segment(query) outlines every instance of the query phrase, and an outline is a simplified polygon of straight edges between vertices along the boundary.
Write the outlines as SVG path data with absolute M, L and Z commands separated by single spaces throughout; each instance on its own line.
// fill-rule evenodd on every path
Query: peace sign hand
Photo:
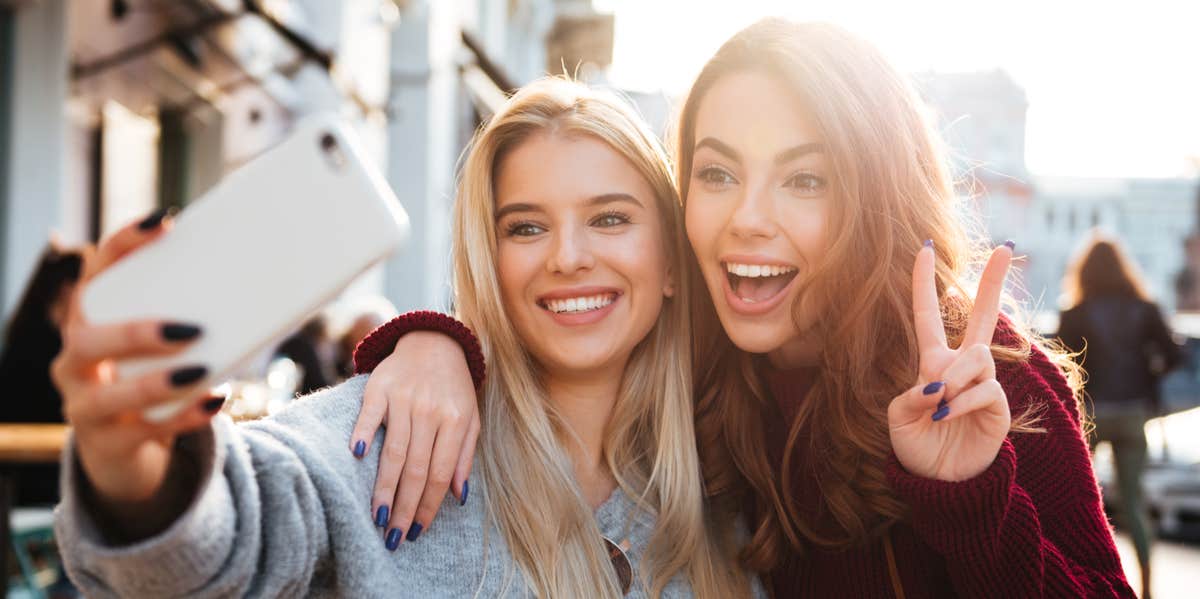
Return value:
M 889 432 L 893 450 L 902 466 L 913 475 L 945 481 L 963 481 L 979 475 L 992 464 L 1010 428 L 1011 418 L 1005 392 L 995 378 L 995 364 L 990 351 L 990 344 L 999 316 L 999 305 L 1005 278 L 1014 253 L 1011 241 L 994 250 L 984 270 L 962 343 L 956 350 L 948 346 L 938 301 L 934 274 L 936 257 L 931 244 L 918 251 L 913 272 L 913 308 L 920 363 L 917 385 L 892 400 L 888 410 Z

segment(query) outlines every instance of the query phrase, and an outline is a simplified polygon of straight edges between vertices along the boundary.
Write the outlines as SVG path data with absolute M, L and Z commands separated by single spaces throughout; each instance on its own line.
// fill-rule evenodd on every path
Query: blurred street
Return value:
M 1155 544 L 1152 557 L 1154 581 L 1153 586 L 1153 597 L 1162 598 L 1176 598 L 1195 597 L 1200 591 L 1200 568 L 1195 567 L 1200 561 L 1200 541 L 1185 542 L 1161 539 Z M 1133 547 L 1128 536 L 1119 530 L 1116 539 L 1127 577 L 1140 596 L 1139 582 L 1140 576 Z

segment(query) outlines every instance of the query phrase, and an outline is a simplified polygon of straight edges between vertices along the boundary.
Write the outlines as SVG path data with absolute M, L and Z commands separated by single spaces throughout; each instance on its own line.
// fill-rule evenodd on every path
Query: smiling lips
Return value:
M 549 313 L 557 323 L 569 326 L 588 324 L 599 321 L 609 314 L 621 294 L 617 290 L 605 288 L 585 288 L 581 289 L 556 291 L 537 298 L 537 304 Z
M 730 306 L 737 312 L 753 315 L 761 314 L 775 307 L 783 297 L 784 293 L 799 272 L 797 267 L 785 264 L 754 264 L 730 260 L 722 263 L 726 271 L 726 278 L 729 284 L 726 290 Z
M 557 314 L 568 313 L 580 313 L 599 309 L 607 306 L 617 299 L 615 293 L 588 296 L 563 299 L 546 299 L 542 301 L 543 307 L 552 312 Z

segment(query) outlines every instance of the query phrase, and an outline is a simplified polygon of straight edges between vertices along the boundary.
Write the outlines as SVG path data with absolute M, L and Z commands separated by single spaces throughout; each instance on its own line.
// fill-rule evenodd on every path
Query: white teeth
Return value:
M 727 263 L 725 265 L 727 272 L 742 277 L 748 277 L 752 278 L 777 276 L 795 271 L 796 267 L 789 266 L 767 265 L 752 265 L 732 263 Z
M 552 312 L 557 313 L 579 313 L 599 309 L 605 307 L 617 299 L 615 294 L 600 295 L 575 298 L 547 300 L 543 302 L 546 308 Z

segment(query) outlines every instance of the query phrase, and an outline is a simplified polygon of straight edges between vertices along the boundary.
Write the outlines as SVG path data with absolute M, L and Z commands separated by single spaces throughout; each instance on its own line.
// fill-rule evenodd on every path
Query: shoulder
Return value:
M 352 430 L 358 414 L 369 375 L 359 375 L 332 387 L 324 388 L 307 395 L 294 399 L 279 411 L 262 420 L 249 423 L 248 428 L 279 427 L 297 429 L 341 431 L 348 435 Z
M 1007 395 L 1011 411 L 1015 417 L 1029 410 L 1043 411 L 1047 409 L 1065 414 L 1078 426 L 1079 417 L 1075 394 L 1071 387 L 1063 370 L 1049 352 L 1034 337 L 1023 332 L 1009 318 L 1001 318 L 994 339 L 995 344 L 1025 354 L 1020 358 L 1010 361 L 999 361 L 996 366 L 996 377 Z

